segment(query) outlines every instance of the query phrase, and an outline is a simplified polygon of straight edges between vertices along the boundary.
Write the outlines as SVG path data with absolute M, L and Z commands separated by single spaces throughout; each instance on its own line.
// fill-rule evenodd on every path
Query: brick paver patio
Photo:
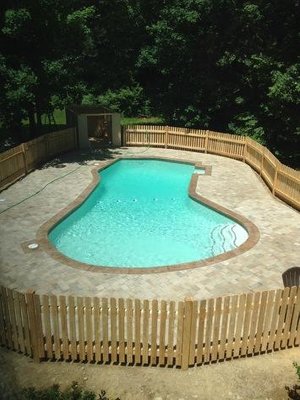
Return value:
M 66 155 L 35 171 L 0 194 L 0 212 L 36 192 L 52 180 L 74 170 L 80 166 L 76 171 L 52 183 L 36 195 L 0 215 L 0 283 L 8 287 L 24 291 L 30 288 L 41 294 L 68 294 L 89 296 L 183 300 L 187 296 L 199 299 L 282 287 L 281 272 L 294 265 L 300 265 L 300 214 L 280 201 L 275 199 L 256 173 L 248 166 L 241 162 L 223 157 L 193 152 L 160 149 L 132 148 L 123 148 L 103 153 L 97 152 L 91 153 L 87 157 L 74 154 Z M 195 162 L 201 162 L 212 166 L 212 176 L 198 176 L 197 193 L 221 205 L 246 217 L 256 225 L 260 233 L 260 239 L 253 248 L 242 254 L 231 259 L 195 269 L 161 273 L 135 275 L 91 272 L 72 268 L 53 259 L 41 249 L 26 251 L 25 242 L 34 241 L 39 227 L 69 204 L 84 191 L 92 179 L 91 171 L 95 163 L 102 164 L 106 159 L 121 155 L 158 156 L 184 159 Z

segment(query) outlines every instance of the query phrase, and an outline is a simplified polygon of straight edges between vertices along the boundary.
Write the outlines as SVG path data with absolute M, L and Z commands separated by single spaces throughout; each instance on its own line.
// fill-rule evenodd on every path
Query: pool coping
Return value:
M 194 162 L 184 159 L 175 159 L 171 157 L 153 156 L 149 157 L 131 156 L 120 156 L 112 160 L 106 161 L 103 165 L 94 167 L 91 171 L 92 177 L 92 181 L 76 199 L 52 217 L 39 228 L 36 235 L 36 241 L 39 245 L 41 250 L 45 251 L 50 257 L 59 262 L 73 268 L 99 273 L 126 274 L 147 274 L 168 272 L 193 269 L 221 262 L 237 256 L 244 253 L 252 248 L 259 241 L 260 235 L 259 230 L 255 224 L 245 217 L 216 203 L 197 193 L 196 190 L 198 179 L 211 175 L 212 171 L 212 167 L 208 165 L 204 165 L 200 162 Z M 247 230 L 248 238 L 242 245 L 235 249 L 204 260 L 159 267 L 144 268 L 138 267 L 133 268 L 125 267 L 117 267 L 97 266 L 74 260 L 60 253 L 51 243 L 48 238 L 49 231 L 55 227 L 61 220 L 65 218 L 79 207 L 89 196 L 101 182 L 101 178 L 98 173 L 121 159 L 150 159 L 189 164 L 205 170 L 205 174 L 201 174 L 193 173 L 189 184 L 188 195 L 196 202 L 201 203 L 230 218 L 242 225 Z

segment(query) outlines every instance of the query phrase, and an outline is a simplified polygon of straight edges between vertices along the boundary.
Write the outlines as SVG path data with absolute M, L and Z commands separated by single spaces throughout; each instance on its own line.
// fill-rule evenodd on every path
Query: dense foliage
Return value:
M 284 161 L 296 165 L 300 157 L 300 135 L 299 118 L 300 88 L 299 31 L 297 23 L 300 19 L 300 0 L 275 0 L 271 1 L 253 0 L 100 0 L 96 2 L 89 0 L 3 0 L 0 21 L 0 122 L 17 135 L 23 119 L 29 119 L 33 136 L 40 123 L 42 113 L 50 116 L 55 108 L 61 108 L 72 102 L 99 102 L 128 116 L 147 115 L 162 115 L 169 124 L 211 129 L 249 135 L 264 143 Z

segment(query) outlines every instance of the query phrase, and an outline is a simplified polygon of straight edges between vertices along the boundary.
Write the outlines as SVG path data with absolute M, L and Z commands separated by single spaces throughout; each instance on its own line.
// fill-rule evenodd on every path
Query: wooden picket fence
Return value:
M 273 195 L 278 197 L 296 209 L 300 210 L 300 172 L 288 167 L 284 165 L 265 147 L 248 137 L 203 130 L 164 126 L 130 125 L 123 127 L 123 144 L 127 146 L 146 146 L 188 150 L 204 152 L 229 157 L 240 160 L 246 163 L 259 173 L 272 192 Z
M 10 184 L 21 177 L 26 175 L 31 171 L 46 161 L 61 153 L 73 150 L 77 147 L 77 141 L 75 128 L 69 128 L 60 131 L 49 133 L 10 149 L 0 154 L 0 189 Z
M 45 359 L 58 360 L 69 360 L 85 362 L 118 363 L 141 365 L 175 366 L 186 369 L 190 366 L 253 355 L 300 345 L 300 287 L 296 287 L 222 297 L 198 301 L 191 299 L 177 302 L 173 301 L 141 300 L 107 298 L 39 295 L 30 290 L 25 294 L 0 286 L 0 345 L 29 355 L 37 362 Z

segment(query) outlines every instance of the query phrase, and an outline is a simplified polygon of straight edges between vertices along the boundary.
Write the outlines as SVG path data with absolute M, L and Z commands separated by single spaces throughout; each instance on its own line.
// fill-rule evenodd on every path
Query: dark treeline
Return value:
M 300 82 L 299 39 L 300 1 L 292 0 L 259 1 L 213 0 L 3 0 L 0 20 L 0 121 L 12 134 L 19 135 L 23 119 L 29 119 L 31 135 L 37 135 L 43 114 L 51 116 L 54 110 L 71 103 L 100 103 L 127 116 L 149 115 L 162 116 L 167 124 L 196 127 L 248 135 L 267 145 L 279 158 L 291 165 L 299 164 L 300 132 L 299 124 Z

